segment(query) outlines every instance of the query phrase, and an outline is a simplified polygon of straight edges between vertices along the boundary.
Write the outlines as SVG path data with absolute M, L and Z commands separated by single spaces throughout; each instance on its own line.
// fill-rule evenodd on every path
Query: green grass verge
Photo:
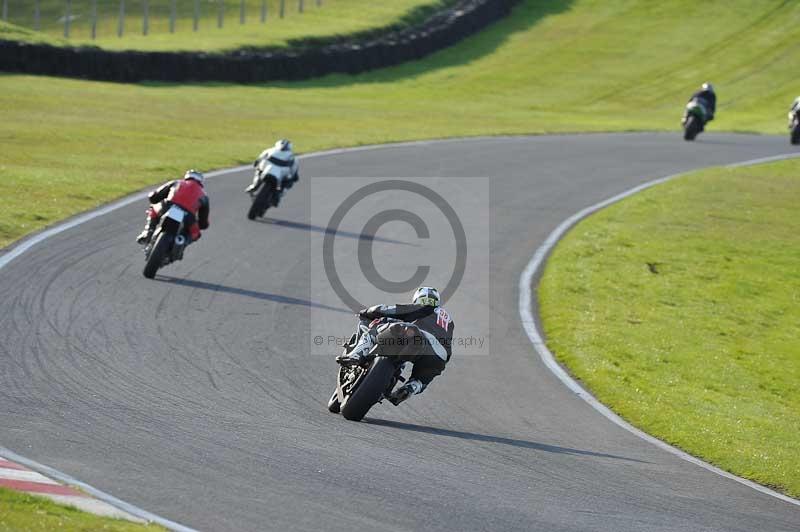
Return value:
M 422 60 L 358 76 L 336 75 L 305 82 L 242 86 L 223 84 L 166 85 L 156 84 L 127 85 L 18 75 L 0 75 L 0 203 L 0 247 L 31 231 L 144 186 L 176 176 L 189 167 L 213 169 L 248 161 L 275 138 L 290 137 L 300 151 L 373 143 L 454 136 L 589 131 L 676 130 L 685 100 L 702 80 L 711 79 L 719 89 L 718 115 L 710 130 L 785 132 L 785 113 L 798 88 L 795 75 L 800 57 L 795 51 L 800 38 L 800 4 L 773 0 L 660 1 L 606 0 L 526 0 L 503 21 L 453 47 Z
M 800 195 L 800 161 L 788 161 L 756 167 L 702 171 L 644 191 L 580 222 L 559 244 L 548 261 L 538 294 L 549 349 L 604 403 L 637 427 L 720 467 L 796 497 L 800 495 L 800 468 L 798 440 L 800 433 L 800 304 L 800 219 L 796 213 Z
M 40 32 L 30 31 L 35 27 L 33 2 L 16 2 L 9 0 L 9 24 L 0 27 L 0 38 L 28 41 L 44 41 L 56 45 L 89 45 L 112 50 L 196 50 L 217 51 L 244 48 L 280 48 L 327 40 L 346 35 L 375 32 L 378 27 L 384 31 L 417 23 L 436 10 L 452 2 L 447 0 L 393 0 L 389 2 L 377 2 L 373 0 L 326 0 L 318 7 L 315 0 L 304 0 L 304 12 L 298 12 L 298 0 L 285 0 L 284 18 L 280 18 L 280 0 L 267 0 L 267 19 L 261 24 L 261 0 L 245 0 L 245 24 L 240 24 L 240 0 L 225 0 L 223 27 L 218 27 L 219 3 L 215 0 L 201 0 L 198 32 L 193 31 L 194 0 L 176 0 L 176 24 L 174 33 L 169 32 L 170 0 L 149 0 L 148 35 L 143 35 L 143 0 L 126 0 L 126 13 L 123 37 L 118 37 L 119 0 L 97 0 L 98 21 L 95 40 L 91 40 L 91 0 L 72 0 L 70 31 L 70 40 L 64 38 L 64 0 L 41 0 Z
M 81 511 L 73 507 L 57 504 L 48 499 L 6 489 L 0 487 L 0 531 L 50 532 L 54 530 L 81 531 L 105 531 L 122 532 L 159 531 L 166 530 L 156 524 L 144 525 L 130 522 L 125 520 L 102 517 Z

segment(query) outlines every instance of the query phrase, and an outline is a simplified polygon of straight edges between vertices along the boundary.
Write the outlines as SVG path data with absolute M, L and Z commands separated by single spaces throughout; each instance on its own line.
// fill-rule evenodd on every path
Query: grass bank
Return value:
M 57 504 L 45 498 L 35 496 L 6 489 L 0 487 L 0 530 L 7 531 L 48 532 L 55 530 L 82 531 L 137 532 L 156 532 L 166 530 L 156 525 L 143 525 L 123 520 L 97 516 L 78 510 L 73 507 Z
M 34 3 L 9 0 L 9 24 L 0 27 L 0 38 L 28 41 L 42 41 L 57 45 L 89 45 L 111 50 L 132 50 L 165 51 L 190 50 L 221 51 L 246 47 L 263 48 L 281 48 L 300 45 L 307 39 L 321 40 L 388 27 L 402 27 L 419 22 L 426 16 L 450 2 L 443 0 L 393 0 L 389 2 L 377 2 L 370 0 L 326 0 L 318 6 L 315 0 L 303 0 L 303 12 L 299 11 L 300 0 L 245 0 L 244 24 L 240 23 L 242 1 L 238 0 L 223 1 L 223 25 L 219 28 L 220 3 L 215 0 L 206 0 L 196 3 L 199 9 L 198 30 L 193 32 L 195 0 L 175 0 L 176 14 L 175 31 L 171 34 L 169 25 L 171 0 L 148 0 L 148 35 L 143 34 L 144 0 L 127 0 L 122 37 L 118 36 L 120 2 L 116 0 L 97 0 L 96 40 L 91 38 L 91 0 L 71 0 L 70 39 L 64 39 L 65 0 L 40 0 L 40 31 L 35 33 Z M 266 19 L 261 23 L 262 6 L 266 7 Z M 281 2 L 285 6 L 281 18 Z
M 773 0 L 660 1 L 656 0 L 528 0 L 519 5 L 510 17 L 459 44 L 420 61 L 357 76 L 335 75 L 305 82 L 244 86 L 221 84 L 166 85 L 160 84 L 127 85 L 18 75 L 0 75 L 0 203 L 0 247 L 32 231 L 136 189 L 180 174 L 186 168 L 212 169 L 246 162 L 277 137 L 290 137 L 300 151 L 372 143 L 455 136 L 591 131 L 676 130 L 686 97 L 707 78 L 717 84 L 719 97 L 717 118 L 709 130 L 784 132 L 786 110 L 798 90 L 795 73 L 800 62 L 796 49 L 800 36 L 800 4 Z
M 800 161 L 789 161 L 754 167 L 703 171 L 648 190 L 608 208 L 578 224 L 557 247 L 548 261 L 539 292 L 543 322 L 549 348 L 601 401 L 639 428 L 722 468 L 795 496 L 800 496 L 800 397 L 797 393 L 800 369 L 800 221 L 795 211 L 800 198 Z

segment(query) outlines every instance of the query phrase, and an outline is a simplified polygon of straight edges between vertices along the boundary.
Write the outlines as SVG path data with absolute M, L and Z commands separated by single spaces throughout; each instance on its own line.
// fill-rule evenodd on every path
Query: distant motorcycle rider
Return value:
M 293 152 L 292 143 L 285 138 L 277 141 L 273 147 L 264 150 L 254 162 L 253 165 L 256 169 L 252 184 L 244 190 L 251 195 L 255 195 L 266 177 L 265 172 L 268 165 L 273 165 L 278 171 L 273 170 L 274 176 L 276 180 L 279 194 L 274 199 L 276 207 L 286 191 L 291 188 L 299 179 L 299 164 Z
M 708 82 L 702 84 L 701 89 L 693 94 L 689 101 L 689 102 L 696 101 L 702 105 L 707 110 L 706 122 L 712 121 L 714 117 L 716 108 L 716 95 L 712 84 Z
M 793 102 L 788 113 L 789 125 L 790 129 L 792 127 L 792 123 L 795 115 L 800 109 L 800 95 Z
M 431 287 L 420 287 L 415 292 L 410 305 L 399 304 L 395 305 L 378 305 L 359 311 L 363 332 L 358 344 L 347 354 L 338 356 L 336 361 L 343 365 L 360 365 L 378 340 L 375 327 L 364 327 L 370 322 L 374 323 L 381 318 L 391 318 L 416 325 L 425 337 L 420 344 L 419 351 L 412 362 L 413 368 L 409 379 L 404 385 L 393 391 L 389 399 L 396 406 L 413 395 L 423 392 L 434 378 L 441 374 L 451 357 L 454 323 L 448 312 L 440 304 L 439 291 Z
M 149 243 L 161 217 L 173 205 L 178 205 L 191 215 L 191 219 L 185 224 L 191 243 L 200 238 L 202 229 L 209 228 L 209 200 L 204 189 L 204 175 L 196 170 L 192 169 L 186 172 L 182 180 L 169 181 L 149 194 L 148 199 L 151 205 L 147 210 L 147 216 L 145 228 L 137 238 L 137 243 L 144 245 Z

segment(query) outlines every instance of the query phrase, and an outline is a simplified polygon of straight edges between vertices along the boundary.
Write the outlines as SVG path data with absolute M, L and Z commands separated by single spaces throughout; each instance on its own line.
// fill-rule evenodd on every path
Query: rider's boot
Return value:
M 392 392 L 388 399 L 396 406 L 410 397 L 419 393 L 423 390 L 424 387 L 421 381 L 417 379 L 410 379 L 407 383 Z
M 261 181 L 260 177 L 257 173 L 254 177 L 253 181 L 244 191 L 253 196 L 259 187 Z
M 141 245 L 148 244 L 155 230 L 159 218 L 152 217 L 148 212 L 144 230 L 137 237 L 136 242 Z

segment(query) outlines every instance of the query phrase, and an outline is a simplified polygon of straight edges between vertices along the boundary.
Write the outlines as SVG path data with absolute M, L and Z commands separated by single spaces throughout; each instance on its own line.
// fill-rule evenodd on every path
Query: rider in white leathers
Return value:
M 255 172 L 253 183 L 244 190 L 254 196 L 262 184 L 266 175 L 271 175 L 276 179 L 278 194 L 274 199 L 276 207 L 286 190 L 290 189 L 299 179 L 299 164 L 294 155 L 291 142 L 285 139 L 281 139 L 272 147 L 264 150 L 254 162 Z

